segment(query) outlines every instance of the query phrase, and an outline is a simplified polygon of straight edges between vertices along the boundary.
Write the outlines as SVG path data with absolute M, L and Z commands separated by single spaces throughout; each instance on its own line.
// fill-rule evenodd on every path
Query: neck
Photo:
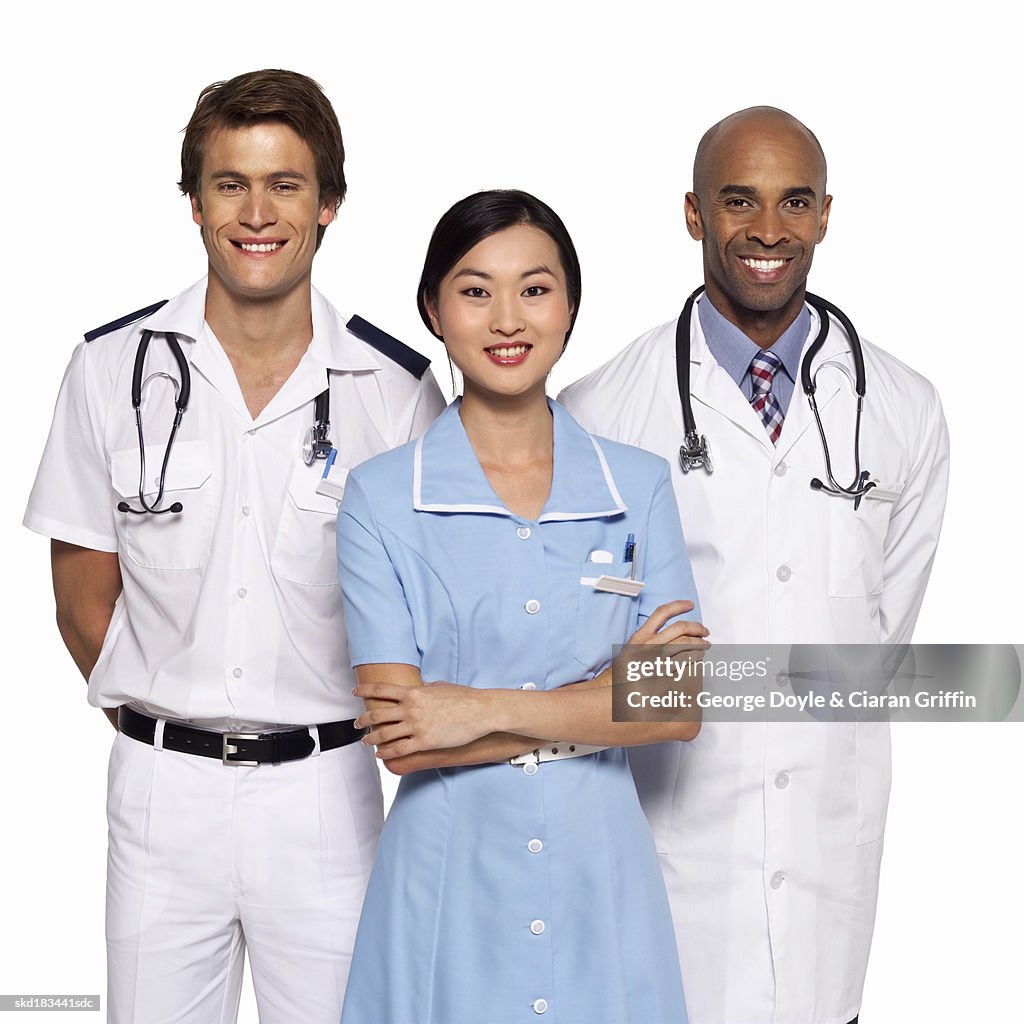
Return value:
M 248 298 L 229 292 L 217 276 L 211 273 L 208 281 L 205 312 L 205 319 L 230 358 L 250 363 L 271 363 L 303 354 L 312 339 L 311 294 L 308 280 L 281 296 Z
M 509 396 L 482 395 L 477 393 L 468 380 L 459 413 L 468 438 L 480 463 L 510 467 L 522 466 L 542 460 L 549 462 L 552 457 L 553 435 L 553 421 L 544 390 L 542 386 L 525 395 Z
M 766 310 L 752 310 L 739 305 L 709 279 L 706 284 L 706 294 L 718 312 L 743 332 L 747 337 L 761 348 L 767 350 L 780 338 L 796 319 L 804 305 L 806 289 L 803 285 L 780 309 Z

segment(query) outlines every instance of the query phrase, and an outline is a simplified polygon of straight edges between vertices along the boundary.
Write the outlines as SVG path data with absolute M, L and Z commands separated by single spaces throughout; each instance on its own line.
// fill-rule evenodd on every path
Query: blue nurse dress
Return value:
M 624 751 L 618 747 L 571 759 L 526 766 L 499 764 L 426 770 L 402 778 L 382 835 L 363 909 L 343 1012 L 342 1024 L 510 1024 L 541 1020 L 563 1024 L 683 1024 L 686 1015 L 668 903 L 650 831 L 640 808 Z M 592 677 L 610 662 L 613 644 L 625 642 L 656 605 L 677 598 L 696 599 L 666 462 L 648 452 L 591 436 L 553 402 L 554 460 L 551 494 L 536 521 L 514 515 L 502 505 L 487 481 L 463 429 L 456 401 L 418 441 L 373 458 L 349 474 L 338 523 L 338 553 L 352 663 L 411 663 L 424 678 L 487 688 L 550 689 Z M 629 532 L 637 539 L 637 577 L 647 584 L 636 598 L 596 591 L 590 581 L 602 574 L 629 576 L 622 554 Z

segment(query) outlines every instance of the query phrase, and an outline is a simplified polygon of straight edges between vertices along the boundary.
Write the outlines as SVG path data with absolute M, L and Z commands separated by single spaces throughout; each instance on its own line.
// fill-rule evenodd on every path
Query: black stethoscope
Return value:
M 132 508 L 125 500 L 116 505 L 118 512 L 141 515 L 148 514 L 180 513 L 184 507 L 177 500 L 165 508 L 159 507 L 163 499 L 167 466 L 179 426 L 189 401 L 191 381 L 190 369 L 174 332 L 163 332 L 178 369 L 180 381 L 164 371 L 157 371 L 143 379 L 147 351 L 154 332 L 144 329 L 136 352 L 131 385 L 131 401 L 136 420 L 140 458 L 140 472 L 138 497 L 141 509 Z M 145 448 L 142 413 L 143 392 L 158 378 L 168 379 L 174 387 L 175 397 L 174 403 L 175 413 L 161 465 L 157 494 L 152 503 L 147 502 L 145 495 Z M 329 386 L 315 398 L 315 424 L 307 432 L 302 449 L 303 461 L 308 465 L 319 459 L 327 459 L 331 453 L 329 409 L 330 393 Z
M 818 313 L 820 322 L 818 333 L 805 354 L 800 370 L 801 386 L 808 400 L 816 422 L 822 446 L 828 484 L 816 477 L 809 482 L 811 487 L 829 494 L 854 498 L 858 507 L 861 498 L 877 483 L 869 479 L 869 472 L 860 468 L 859 436 L 864 396 L 866 391 L 863 353 L 859 337 L 851 321 L 838 307 L 812 293 L 805 293 L 806 302 Z M 816 401 L 816 375 L 811 372 L 812 362 L 824 344 L 830 329 L 830 314 L 835 317 L 846 332 L 855 369 L 854 381 L 857 403 L 854 437 L 854 480 L 849 486 L 843 486 L 834 478 L 828 444 Z M 676 326 L 676 358 L 677 382 L 684 423 L 684 442 L 679 451 L 679 462 L 684 473 L 702 467 L 709 473 L 714 472 L 706 436 L 698 435 L 693 414 L 690 391 L 690 330 L 694 301 L 704 290 L 703 284 L 688 297 Z

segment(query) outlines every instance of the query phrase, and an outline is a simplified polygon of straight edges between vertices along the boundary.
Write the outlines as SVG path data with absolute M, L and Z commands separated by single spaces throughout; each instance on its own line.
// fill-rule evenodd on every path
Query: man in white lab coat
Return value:
M 936 548 L 947 486 L 948 440 L 938 395 L 927 381 L 884 351 L 864 342 L 866 393 L 860 439 L 861 462 L 875 484 L 860 500 L 829 492 L 821 443 L 808 402 L 799 394 L 801 365 L 823 315 L 804 302 L 814 248 L 825 236 L 830 209 L 824 156 L 816 137 L 790 114 L 764 106 L 734 113 L 709 130 L 698 147 L 685 213 L 688 232 L 703 245 L 705 289 L 688 324 L 690 388 L 697 429 L 709 442 L 715 470 L 681 468 L 678 449 L 685 433 L 676 373 L 676 323 L 667 323 L 643 335 L 612 361 L 564 391 L 560 399 L 586 429 L 659 452 L 669 461 L 705 623 L 718 643 L 905 643 L 911 636 Z M 875 908 L 890 776 L 889 728 L 880 722 L 706 723 L 695 742 L 639 749 L 630 760 L 653 829 L 671 899 L 691 1024 L 849 1024 L 859 1012 Z M 855 481 L 853 363 L 847 332 L 835 321 L 815 360 L 818 403 L 837 483 Z

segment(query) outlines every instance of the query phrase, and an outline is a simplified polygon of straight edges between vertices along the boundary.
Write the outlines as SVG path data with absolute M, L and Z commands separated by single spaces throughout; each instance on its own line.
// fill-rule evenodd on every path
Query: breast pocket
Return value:
M 886 500 L 864 498 L 856 510 L 852 499 L 828 497 L 830 540 L 829 591 L 832 597 L 860 597 L 879 594 L 882 590 L 884 541 L 889 521 L 900 487 L 896 485 L 885 489 Z
M 602 575 L 628 577 L 632 567 L 627 563 L 587 563 L 582 564 L 579 571 L 578 600 L 574 657 L 588 673 L 596 674 L 611 662 L 613 655 L 612 645 L 625 643 L 635 628 L 638 598 L 596 590 L 590 581 L 598 578 Z
M 323 463 L 317 462 L 310 466 L 298 461 L 290 481 L 271 558 L 274 575 L 291 582 L 314 586 L 335 586 L 339 583 L 336 556 L 336 530 L 337 516 L 346 472 L 336 467 L 331 476 L 338 480 L 337 497 L 316 492 L 323 475 Z
M 138 565 L 147 568 L 167 570 L 187 570 L 202 567 L 209 557 L 215 518 L 214 482 L 212 478 L 212 465 L 206 441 L 175 442 L 170 454 L 160 509 L 167 509 L 179 502 L 182 511 L 140 515 L 116 511 L 122 553 Z M 111 478 L 114 491 L 132 508 L 139 509 L 140 453 L 138 448 L 111 453 Z M 159 477 L 166 450 L 161 444 L 145 447 L 145 467 L 144 496 L 148 504 L 155 502 L 159 487 Z

